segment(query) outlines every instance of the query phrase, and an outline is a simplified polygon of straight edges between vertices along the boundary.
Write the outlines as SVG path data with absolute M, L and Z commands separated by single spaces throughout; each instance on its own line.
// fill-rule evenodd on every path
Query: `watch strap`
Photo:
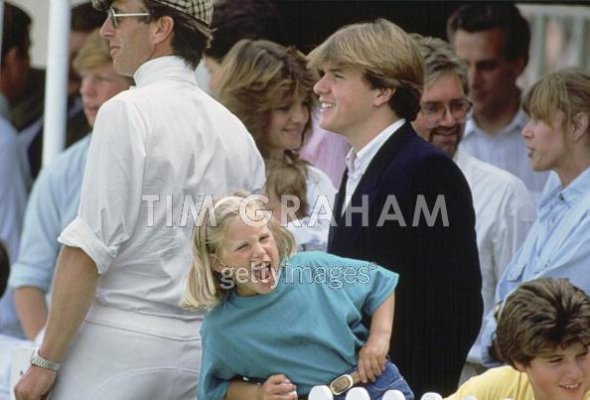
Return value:
M 33 365 L 56 372 L 60 369 L 61 365 L 61 363 L 54 362 L 46 359 L 40 356 L 39 353 L 39 349 L 35 349 L 35 350 L 31 358 L 31 365 Z

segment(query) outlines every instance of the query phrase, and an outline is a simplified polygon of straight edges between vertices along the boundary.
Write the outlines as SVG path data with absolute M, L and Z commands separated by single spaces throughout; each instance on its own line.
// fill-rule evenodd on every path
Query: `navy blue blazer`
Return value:
M 481 277 L 476 243 L 475 218 L 470 189 L 461 171 L 449 157 L 419 137 L 407 122 L 387 140 L 370 163 L 351 199 L 347 211 L 352 211 L 348 222 L 342 213 L 343 195 L 345 191 L 347 175 L 344 176 L 335 203 L 333 224 L 329 237 L 328 252 L 341 256 L 372 261 L 401 275 L 396 293 L 395 317 L 389 356 L 399 368 L 418 398 L 426 391 L 436 391 L 447 396 L 455 391 L 467 355 L 479 332 L 483 309 L 481 294 Z

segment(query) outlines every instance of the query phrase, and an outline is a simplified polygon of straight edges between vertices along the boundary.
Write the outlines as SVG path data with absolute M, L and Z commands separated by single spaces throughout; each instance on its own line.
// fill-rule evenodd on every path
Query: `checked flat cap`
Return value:
M 213 7 L 212 0 L 153 0 L 156 2 L 169 7 L 176 9 L 195 18 L 207 26 L 210 26 L 212 17 Z M 114 0 L 92 0 L 93 7 L 98 10 L 103 11 L 107 11 L 111 6 Z

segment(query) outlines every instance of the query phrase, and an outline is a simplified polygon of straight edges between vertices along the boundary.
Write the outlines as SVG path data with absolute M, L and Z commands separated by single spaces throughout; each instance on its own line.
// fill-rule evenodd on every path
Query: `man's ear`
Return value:
M 378 88 L 377 91 L 373 104 L 376 106 L 380 106 L 389 102 L 389 101 L 393 96 L 395 92 L 395 88 Z
M 573 131 L 571 131 L 573 142 L 577 142 L 582 139 L 588 134 L 589 126 L 589 118 L 587 114 L 581 112 L 574 116 L 571 126 Z
M 154 38 L 155 44 L 160 44 L 164 42 L 172 35 L 173 35 L 174 21 L 171 17 L 167 16 L 163 16 L 154 22 L 155 24 Z

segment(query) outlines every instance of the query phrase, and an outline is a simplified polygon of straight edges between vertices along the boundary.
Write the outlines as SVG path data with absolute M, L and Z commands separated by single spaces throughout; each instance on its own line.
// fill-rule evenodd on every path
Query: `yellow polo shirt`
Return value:
M 480 400 L 500 400 L 504 399 L 525 400 L 535 400 L 532 388 L 529 382 L 526 374 L 518 371 L 509 366 L 502 366 L 504 367 L 493 368 L 478 376 L 473 377 L 463 384 L 456 393 L 446 398 L 446 400 L 461 400 L 467 396 L 472 396 Z M 584 400 L 590 400 L 590 391 L 584 396 Z

